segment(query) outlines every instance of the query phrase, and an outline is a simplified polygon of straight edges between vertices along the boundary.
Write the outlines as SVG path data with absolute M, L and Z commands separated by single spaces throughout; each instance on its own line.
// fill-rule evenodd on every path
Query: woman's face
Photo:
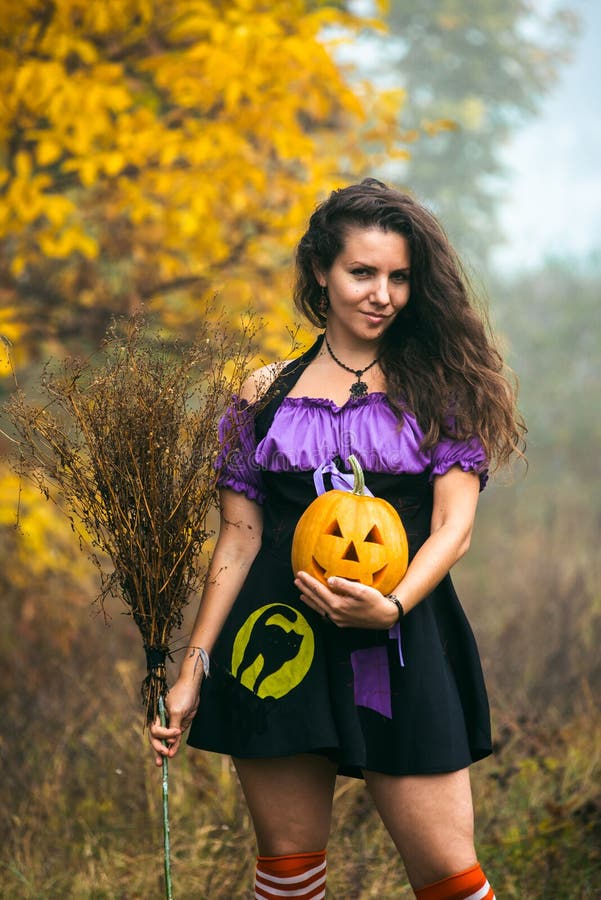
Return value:
M 327 273 L 315 272 L 320 285 L 327 287 L 329 302 L 327 317 L 328 330 L 340 330 L 357 339 L 377 342 L 407 303 L 410 295 L 410 255 L 407 240 L 395 232 L 382 230 L 376 227 L 365 228 L 357 226 L 348 231 L 344 247 Z

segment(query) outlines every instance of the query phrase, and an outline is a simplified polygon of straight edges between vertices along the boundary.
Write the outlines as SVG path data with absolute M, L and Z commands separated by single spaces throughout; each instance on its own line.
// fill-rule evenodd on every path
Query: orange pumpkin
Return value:
M 383 499 L 366 495 L 363 472 L 355 457 L 349 456 L 354 475 L 354 491 L 330 490 L 317 497 L 305 511 L 297 523 L 292 544 L 292 566 L 295 573 L 301 570 L 309 573 L 325 584 L 328 577 L 338 576 L 377 588 L 383 595 L 392 592 L 404 576 L 408 563 L 408 546 L 406 533 L 401 520 L 393 506 Z

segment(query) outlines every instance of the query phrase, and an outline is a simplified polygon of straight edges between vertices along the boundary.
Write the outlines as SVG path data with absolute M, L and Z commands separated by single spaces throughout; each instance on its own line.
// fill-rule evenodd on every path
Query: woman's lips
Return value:
M 375 324 L 379 324 L 389 318 L 387 315 L 382 315 L 374 313 L 365 312 L 361 313 L 368 319 Z

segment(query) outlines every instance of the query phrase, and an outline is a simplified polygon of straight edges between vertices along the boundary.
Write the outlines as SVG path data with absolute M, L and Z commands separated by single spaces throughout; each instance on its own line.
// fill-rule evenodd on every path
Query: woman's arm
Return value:
M 256 502 L 247 499 L 244 494 L 225 488 L 220 491 L 220 525 L 219 536 L 211 560 L 203 592 L 189 641 L 189 647 L 201 647 L 210 654 L 261 545 L 262 529 L 262 509 Z M 180 674 L 186 673 L 193 667 L 185 657 Z
M 406 614 L 434 589 L 469 547 L 479 493 L 479 476 L 454 466 L 446 474 L 434 478 L 434 493 L 430 535 L 413 559 L 404 578 L 393 592 L 398 598 Z M 305 602 L 323 615 L 327 614 L 338 627 L 388 628 L 396 621 L 398 613 L 394 605 L 375 589 L 341 578 L 331 578 L 328 588 L 307 573 L 298 573 L 296 583 Z
M 149 727 L 151 745 L 157 751 L 156 764 L 162 765 L 162 756 L 174 756 L 179 748 L 183 733 L 190 725 L 198 707 L 203 668 L 199 647 L 210 654 L 228 615 L 235 601 L 261 545 L 263 522 L 261 506 L 241 493 L 228 488 L 222 488 L 220 492 L 220 526 L 219 535 L 206 578 L 205 585 L 188 645 L 178 679 L 165 698 L 170 727 L 164 728 L 157 721 Z M 249 375 L 240 389 L 240 398 L 251 405 L 259 400 L 277 376 L 286 362 L 275 362 L 262 367 Z
M 191 723 L 198 706 L 203 670 L 198 648 L 202 648 L 210 653 L 261 545 L 262 529 L 262 511 L 260 506 L 242 494 L 223 488 L 220 494 L 220 531 L 208 571 L 202 596 L 178 679 L 165 698 L 170 726 L 163 728 L 157 721 L 150 726 L 150 742 L 157 754 L 154 762 L 161 766 L 163 756 L 174 756 L 179 748 L 183 733 Z M 163 740 L 169 745 L 164 747 Z
M 443 475 L 434 478 L 433 508 L 430 535 L 413 559 L 404 578 L 394 592 L 401 602 L 405 613 L 409 611 L 435 588 L 452 567 L 469 549 L 480 488 L 479 476 L 471 472 L 465 472 L 456 466 Z

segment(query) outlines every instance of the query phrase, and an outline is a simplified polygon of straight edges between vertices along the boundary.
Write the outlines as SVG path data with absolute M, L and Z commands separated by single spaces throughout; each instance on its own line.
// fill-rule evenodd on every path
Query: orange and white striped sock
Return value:
M 437 882 L 426 886 L 414 892 L 418 900 L 495 900 L 495 895 L 480 866 L 477 862 L 475 865 L 466 870 Z
M 257 862 L 255 884 L 255 900 L 287 900 L 287 898 L 302 898 L 302 900 L 323 900 L 325 896 L 326 874 L 326 850 L 320 852 L 295 854 L 273 857 L 257 856 Z

